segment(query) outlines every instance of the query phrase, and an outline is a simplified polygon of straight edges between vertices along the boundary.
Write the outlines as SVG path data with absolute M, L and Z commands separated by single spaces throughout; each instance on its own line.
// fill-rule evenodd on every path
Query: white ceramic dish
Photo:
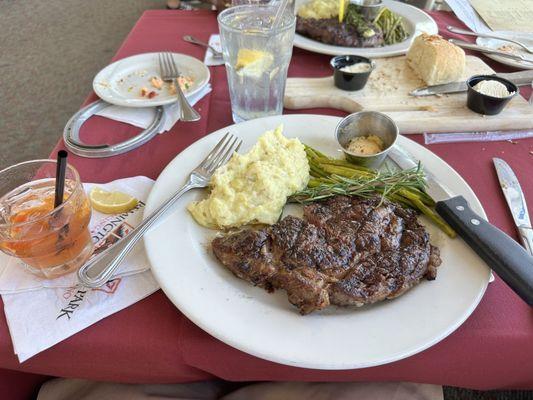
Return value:
M 103 69 L 96 75 L 93 81 L 93 89 L 100 98 L 112 104 L 129 107 L 151 107 L 169 104 L 177 101 L 177 96 L 169 93 L 165 84 L 156 97 L 149 99 L 140 95 L 141 88 L 145 87 L 149 90 L 156 90 L 149 84 L 149 79 L 154 76 L 160 77 L 158 58 L 158 53 L 144 53 L 116 61 Z M 209 69 L 199 59 L 183 54 L 171 53 L 180 72 L 184 76 L 190 76 L 194 80 L 190 88 L 183 93 L 188 97 L 195 94 L 208 84 L 210 77 Z
M 512 43 L 496 39 L 478 37 L 476 41 L 478 45 L 491 48 L 497 50 L 502 46 L 511 46 L 514 48 L 513 53 L 522 55 L 532 62 L 527 62 L 519 61 L 497 55 L 489 54 L 484 54 L 488 57 L 506 65 L 521 69 L 533 69 L 533 54 L 527 52 L 527 51 Z M 493 33 L 505 37 L 522 42 L 528 46 L 533 47 L 533 34 L 529 33 L 498 31 Z
M 420 352 L 445 338 L 461 325 L 473 311 L 481 299 L 489 281 L 490 270 L 461 239 L 450 240 L 432 225 L 427 224 L 434 243 L 440 247 L 443 261 L 435 281 L 425 281 L 397 299 L 357 309 L 333 307 L 302 317 L 287 300 L 285 292 L 281 291 L 271 294 L 236 277 L 216 260 L 209 250 L 209 243 L 218 232 L 199 227 L 185 209 L 187 204 L 206 195 L 206 191 L 199 190 L 187 194 L 179 201 L 172 212 L 145 236 L 145 245 L 154 275 L 169 298 L 189 319 L 210 334 L 231 346 L 260 358 L 292 366 L 321 369 L 348 369 L 368 367 L 392 362 Z M 145 212 L 150 213 L 185 181 L 187 175 L 208 153 L 226 132 L 230 131 L 243 139 L 242 152 L 248 151 L 262 133 L 283 123 L 285 136 L 298 137 L 304 142 L 330 155 L 341 156 L 334 139 L 334 129 L 341 118 L 315 115 L 286 115 L 258 119 L 221 129 L 196 142 L 181 153 L 168 165 L 158 178 L 148 199 Z M 469 201 L 474 211 L 485 217 L 481 204 L 464 180 L 446 163 L 428 150 L 401 135 L 397 142 L 414 155 L 454 193 L 461 194 Z M 295 212 L 299 206 L 289 206 L 289 211 Z
M 436 23 L 433 18 L 423 11 L 413 6 L 398 1 L 384 0 L 383 4 L 390 9 L 403 17 L 408 29 L 411 34 L 405 41 L 396 44 L 373 48 L 361 48 L 337 46 L 325 44 L 296 33 L 294 41 L 294 46 L 314 52 L 331 55 L 358 55 L 370 58 L 375 58 L 388 57 L 406 54 L 414 37 L 423 32 L 430 34 L 438 34 L 438 28 Z M 296 0 L 296 10 L 308 0 Z

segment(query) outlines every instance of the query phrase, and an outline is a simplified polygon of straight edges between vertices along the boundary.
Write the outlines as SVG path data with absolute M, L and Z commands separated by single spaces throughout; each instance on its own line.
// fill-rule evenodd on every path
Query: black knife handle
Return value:
M 533 257 L 527 253 L 525 249 L 509 236 L 482 218 L 473 211 L 464 197 L 459 196 L 437 202 L 436 210 L 446 222 L 448 222 L 473 250 L 529 305 L 533 307 Z

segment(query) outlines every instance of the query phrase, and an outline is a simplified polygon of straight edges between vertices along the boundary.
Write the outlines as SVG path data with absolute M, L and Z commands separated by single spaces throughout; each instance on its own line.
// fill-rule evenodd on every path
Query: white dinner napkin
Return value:
M 214 66 L 223 65 L 225 61 L 221 58 L 214 58 L 211 50 L 207 49 L 204 59 L 204 64 L 205 64 L 209 66 Z M 220 35 L 218 34 L 214 34 L 210 36 L 208 44 L 213 47 L 216 50 L 221 52 L 222 50 L 220 39 Z
M 0 259 L 0 291 L 4 305 L 4 310 L 15 352 L 21 362 L 52 346 L 98 321 L 137 302 L 159 289 L 159 286 L 153 277 L 144 250 L 143 244 L 139 243 L 127 257 L 111 280 L 101 288 L 89 289 L 78 285 L 77 274 L 73 273 L 51 280 L 42 280 L 27 272 L 18 260 L 5 256 Z M 139 199 L 139 205 L 129 212 L 117 215 L 105 215 L 93 210 L 90 226 L 96 250 L 106 248 L 139 224 L 142 219 L 144 204 L 153 185 L 153 180 L 139 176 L 97 185 L 106 190 L 118 190 L 132 195 Z M 85 189 L 89 190 L 96 184 L 85 184 Z
M 110 105 L 95 114 L 114 120 L 126 123 L 145 129 L 151 124 L 155 116 L 155 107 L 138 108 Z M 164 106 L 163 123 L 159 133 L 165 132 L 171 129 L 179 119 L 179 105 L 177 102 L 172 104 Z M 207 84 L 204 88 L 194 95 L 187 98 L 191 106 L 193 106 L 206 95 L 212 91 L 211 84 Z

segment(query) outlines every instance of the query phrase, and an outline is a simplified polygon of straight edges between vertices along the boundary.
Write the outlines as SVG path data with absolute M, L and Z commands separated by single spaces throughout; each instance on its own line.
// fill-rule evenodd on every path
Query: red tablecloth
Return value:
M 358 381 L 398 380 L 434 383 L 482 389 L 510 387 L 533 388 L 533 312 L 497 277 L 479 306 L 465 324 L 449 337 L 428 350 L 404 360 L 383 366 L 357 370 L 337 371 L 308 370 L 279 365 L 250 356 L 219 342 L 187 320 L 160 291 L 131 307 L 103 320 L 22 364 L 15 358 L 4 315 L 0 314 L 0 368 L 36 374 L 129 382 L 180 382 L 207 379 L 215 376 L 230 380 L 279 380 Z M 208 133 L 232 123 L 224 66 L 211 67 L 213 92 L 198 103 L 197 108 L 203 117 L 199 123 L 178 123 L 170 132 L 158 136 L 142 147 L 126 154 L 106 159 L 88 159 L 72 156 L 70 161 L 77 167 L 85 182 L 106 182 L 119 178 L 137 175 L 145 175 L 155 179 L 166 164 L 184 148 Z M 533 140 L 522 140 L 515 143 L 503 142 L 432 145 L 430 149 L 444 159 L 464 177 L 479 197 L 491 221 L 512 236 L 517 237 L 497 181 L 491 160 L 495 155 L 508 161 L 520 179 L 527 198 L 533 198 Z M 204 11 L 147 11 L 138 22 L 116 55 L 116 59 L 140 53 L 167 50 L 186 53 L 202 59 L 204 50 L 181 41 L 182 34 L 187 33 L 205 40 L 217 30 L 215 14 Z M 316 77 L 330 74 L 329 57 L 295 49 L 288 75 Z M 83 133 L 100 141 L 105 138 L 117 140 L 130 136 L 139 130 L 128 125 L 96 117 L 86 124 Z M 461 25 L 452 14 L 432 13 L 441 28 L 450 23 Z M 344 114 L 333 110 L 301 110 L 301 112 L 337 115 Z M 20 381 L 21 376 L 12 371 L 4 371 L 13 383 Z M 510 70 L 490 61 L 495 70 L 504 71 Z M 409 136 L 420 143 L 421 135 Z M 32 376 L 32 381 L 39 381 L 39 377 Z M 93 94 L 87 101 L 96 99 Z

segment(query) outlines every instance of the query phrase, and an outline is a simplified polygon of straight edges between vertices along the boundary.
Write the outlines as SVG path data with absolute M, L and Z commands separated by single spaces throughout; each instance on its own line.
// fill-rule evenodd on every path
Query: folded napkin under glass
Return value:
M 73 335 L 100 320 L 141 300 L 160 288 L 151 273 L 149 263 L 146 257 L 143 244 L 139 243 L 133 251 L 128 255 L 111 280 L 101 288 L 91 289 L 79 286 L 76 272 L 50 280 L 41 279 L 27 271 L 20 260 L 3 254 L 0 255 L 0 292 L 4 305 L 4 310 L 15 353 L 21 362 Z M 83 184 L 87 193 L 94 185 L 108 191 L 119 191 L 130 194 L 139 200 L 138 206 L 128 212 L 117 215 L 106 215 L 93 210 L 90 227 L 96 251 L 105 249 L 133 229 L 141 222 L 146 199 L 153 185 L 153 181 L 146 177 L 139 176 L 118 180 L 105 184 Z
M 204 63 L 208 66 L 213 66 L 224 65 L 224 60 L 221 58 L 215 58 L 211 50 L 207 49 L 204 59 Z M 222 52 L 222 48 L 219 34 L 214 34 L 210 36 L 208 43 L 211 46 L 217 51 Z

